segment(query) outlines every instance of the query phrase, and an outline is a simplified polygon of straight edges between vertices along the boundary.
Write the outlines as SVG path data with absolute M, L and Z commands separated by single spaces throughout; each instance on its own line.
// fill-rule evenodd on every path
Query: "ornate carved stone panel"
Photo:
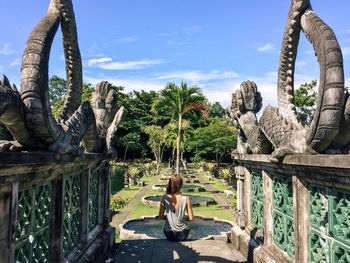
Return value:
M 96 170 L 90 173 L 89 184 L 89 211 L 88 226 L 89 230 L 92 230 L 98 223 L 98 198 L 99 178 L 99 172 L 100 171 Z
M 64 187 L 64 225 L 63 248 L 63 252 L 66 257 L 69 254 L 79 241 L 80 233 L 81 215 L 81 211 L 80 196 L 81 186 L 80 175 L 75 176 L 67 176 L 63 179 L 65 180 Z
M 50 213 L 52 193 L 51 184 L 44 184 L 32 188 L 24 189 L 19 192 L 17 215 L 16 240 L 16 249 L 15 254 L 16 262 L 24 262 L 28 263 L 41 262 L 49 262 L 50 232 Z
M 291 257 L 294 257 L 295 252 L 294 235 L 294 229 L 293 206 L 293 202 L 292 181 L 288 179 L 273 178 L 273 231 L 273 235 L 274 243 L 284 251 Z
M 263 230 L 264 226 L 264 219 L 263 198 L 263 183 L 262 176 L 261 172 L 255 171 L 252 172 L 251 187 L 252 209 L 252 222 L 254 226 L 255 227 L 261 231 Z
M 315 186 L 309 186 L 309 206 L 311 230 L 309 236 L 310 247 L 309 262 L 326 262 L 335 263 L 342 262 L 346 263 L 350 262 L 350 191 L 347 191 L 335 188 Z

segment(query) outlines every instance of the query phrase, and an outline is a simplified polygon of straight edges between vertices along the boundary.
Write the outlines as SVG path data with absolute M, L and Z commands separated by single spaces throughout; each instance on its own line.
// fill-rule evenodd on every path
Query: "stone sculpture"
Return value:
M 272 160 L 281 160 L 286 154 L 301 153 L 316 153 L 339 152 L 348 153 L 350 141 L 350 118 L 349 114 L 350 104 L 349 94 L 344 91 L 344 78 L 342 53 L 335 35 L 331 28 L 320 19 L 313 11 L 309 0 L 292 0 L 281 49 L 277 86 L 278 96 L 278 108 L 270 106 L 266 107 L 259 121 L 255 115 L 261 107 L 261 97 L 254 82 L 244 82 L 239 90 L 232 94 L 232 105 L 228 110 L 232 118 L 236 120 L 240 127 L 240 146 L 236 148 L 239 153 L 271 153 L 273 147 Z M 301 125 L 297 120 L 294 102 L 294 71 L 299 40 L 301 29 L 312 44 L 320 66 L 320 80 L 317 107 L 310 127 Z M 253 101 L 254 107 L 251 106 Z
M 111 88 L 111 84 L 105 81 L 98 84 L 95 91 L 92 95 L 92 106 L 87 102 L 81 104 L 82 90 L 82 65 L 78 42 L 76 25 L 74 12 L 71 0 L 51 0 L 47 13 L 34 28 L 30 35 L 23 55 L 21 73 L 21 92 L 19 93 L 16 87 L 11 85 L 6 75 L 0 83 L 0 120 L 7 128 L 15 138 L 16 142 L 2 142 L 2 150 L 46 150 L 63 154 L 67 153 L 78 154 L 82 152 L 82 145 L 87 152 L 112 154 L 114 151 L 111 142 L 115 134 L 123 112 L 122 106 L 117 113 L 117 95 Z M 59 120 L 55 120 L 51 112 L 49 97 L 48 72 L 49 58 L 52 42 L 60 24 L 61 26 L 66 66 L 67 92 L 64 108 Z

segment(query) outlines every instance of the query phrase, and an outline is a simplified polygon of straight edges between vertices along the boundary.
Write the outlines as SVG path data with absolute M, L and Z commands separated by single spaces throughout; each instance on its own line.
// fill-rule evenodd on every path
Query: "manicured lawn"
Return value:
M 119 195 L 124 198 L 128 198 L 131 199 L 145 186 L 140 186 L 134 185 L 136 186 L 130 186 L 130 189 L 123 189 L 116 193 Z M 151 176 L 144 176 L 140 179 L 145 182 L 146 185 L 150 184 L 148 183 L 154 178 Z
M 142 216 L 153 216 L 158 214 L 159 208 L 157 207 L 153 207 L 145 205 L 141 202 L 140 202 L 138 206 L 137 205 L 128 216 L 127 218 L 130 219 L 135 218 L 139 218 Z
M 220 219 L 229 220 L 234 220 L 234 215 L 230 215 L 227 211 L 218 205 L 209 205 L 211 206 L 203 207 L 193 207 L 194 213 L 195 215 L 199 215 L 211 217 L 216 217 Z M 133 209 L 133 211 L 128 215 L 128 219 L 134 218 L 138 218 L 142 216 L 150 216 L 157 215 L 160 208 L 156 207 L 152 207 L 145 205 L 144 204 L 140 202 L 140 204 Z M 213 195 L 209 192 L 193 192 L 189 193 L 184 193 L 187 195 L 204 196 L 209 197 L 215 199 Z M 149 190 L 145 195 L 163 195 L 164 193 L 160 191 Z

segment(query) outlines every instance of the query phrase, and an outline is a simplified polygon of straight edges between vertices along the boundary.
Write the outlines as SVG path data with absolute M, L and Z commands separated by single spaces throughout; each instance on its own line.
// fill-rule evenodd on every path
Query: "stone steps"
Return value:
M 157 239 L 155 240 L 126 240 L 121 242 L 113 257 L 106 260 L 105 262 L 113 263 L 117 263 L 121 262 L 126 263 L 152 263 L 181 262 L 185 263 L 200 262 L 236 263 L 242 262 L 246 262 L 245 258 L 229 244 L 225 242 L 217 240 L 197 240 L 181 242 L 173 242 L 162 239 Z

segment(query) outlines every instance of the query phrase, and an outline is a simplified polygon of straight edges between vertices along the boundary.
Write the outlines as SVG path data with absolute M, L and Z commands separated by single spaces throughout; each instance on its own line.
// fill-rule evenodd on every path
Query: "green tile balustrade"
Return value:
M 50 233 L 50 215 L 52 192 L 51 186 L 48 182 L 47 184 L 39 185 L 34 187 L 21 190 L 18 194 L 17 220 L 16 231 L 16 240 L 15 261 L 19 263 L 26 262 L 26 263 L 39 262 L 43 263 L 49 261 Z
M 64 225 L 63 248 L 63 252 L 66 257 L 75 246 L 79 240 L 80 233 L 81 215 L 81 202 L 80 204 L 81 180 L 80 175 L 73 176 L 66 176 L 64 180 Z
M 251 186 L 252 208 L 252 222 L 254 226 L 258 229 L 262 231 L 264 226 L 263 227 L 264 222 L 263 195 L 263 183 L 262 176 L 261 172 L 253 171 L 251 174 Z
M 90 173 L 89 184 L 89 209 L 88 222 L 88 226 L 89 230 L 92 230 L 98 223 L 98 207 L 99 185 L 99 175 L 98 171 L 94 171 Z
M 310 251 L 309 258 L 311 263 L 317 262 L 334 263 L 350 263 L 350 191 L 346 191 L 341 189 L 311 185 L 309 188 L 309 207 L 311 230 L 309 235 Z
M 291 257 L 294 257 L 295 250 L 294 239 L 294 229 L 293 206 L 293 202 L 292 181 L 289 179 L 285 179 L 274 177 L 273 180 L 273 235 L 274 243 L 284 251 Z

